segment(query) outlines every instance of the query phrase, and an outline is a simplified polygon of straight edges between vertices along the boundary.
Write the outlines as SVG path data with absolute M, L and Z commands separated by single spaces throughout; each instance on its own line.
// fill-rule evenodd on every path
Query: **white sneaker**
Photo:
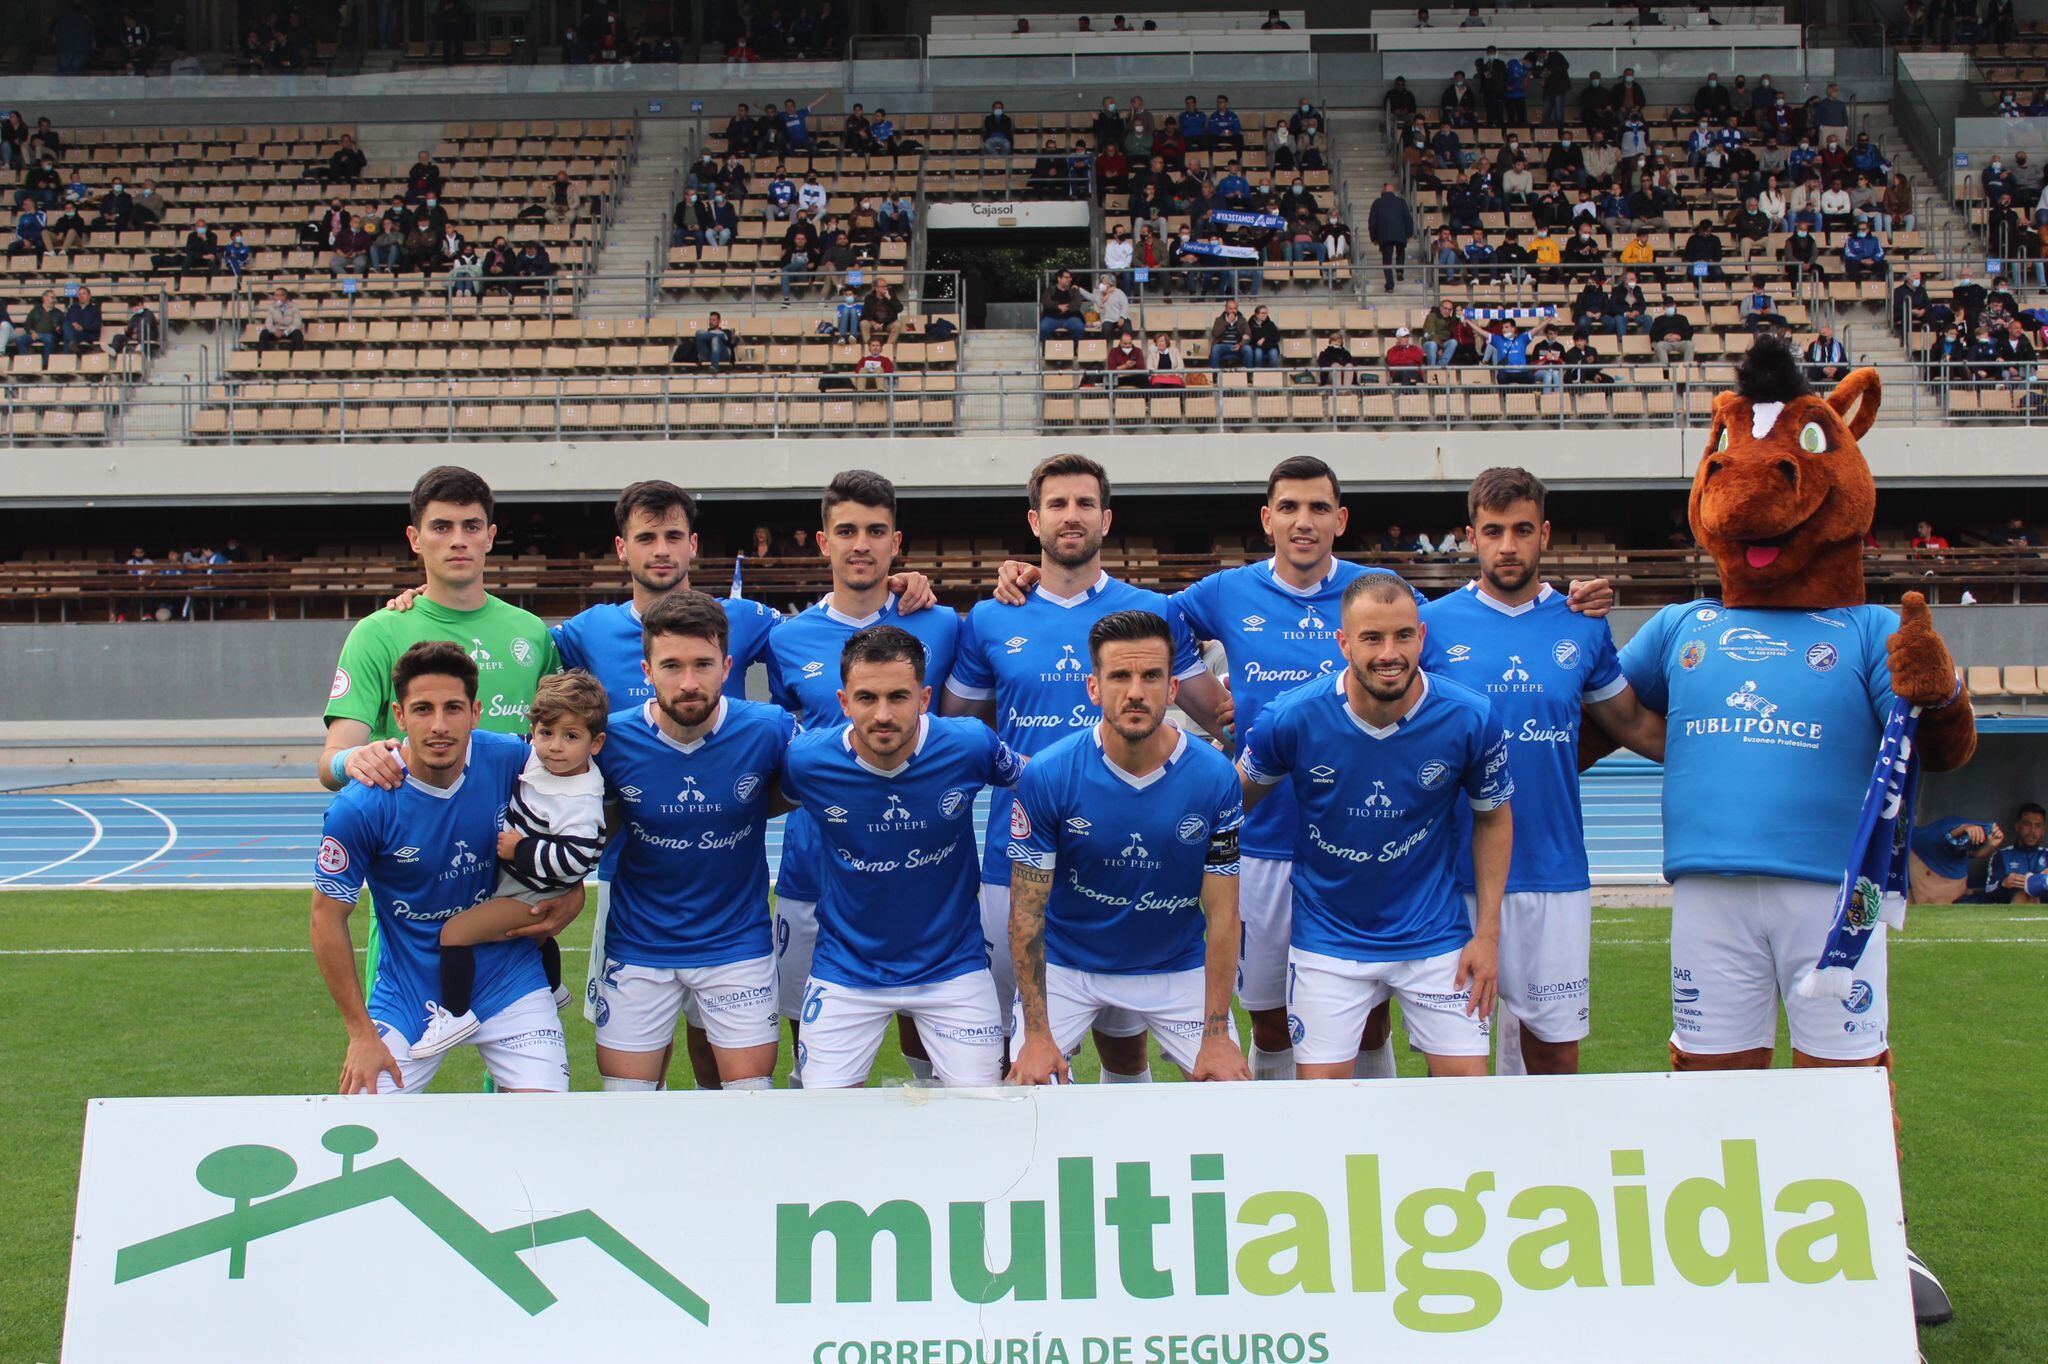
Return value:
M 554 988 L 553 997 L 558 1013 L 567 1009 L 573 997 L 566 983 Z
M 416 1058 L 437 1055 L 464 1041 L 477 1031 L 480 1021 L 472 1010 L 458 1015 L 452 1014 L 435 1002 L 429 1001 L 427 1007 L 427 1025 L 420 1038 L 410 1048 L 411 1055 Z

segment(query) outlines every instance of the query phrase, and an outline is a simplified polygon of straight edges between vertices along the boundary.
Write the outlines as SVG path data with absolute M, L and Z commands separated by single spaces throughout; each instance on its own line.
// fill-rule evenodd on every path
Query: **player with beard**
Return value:
M 1550 535 L 1543 482 L 1520 468 L 1493 468 L 1478 475 L 1468 492 L 1469 537 L 1481 574 L 1465 588 L 1423 606 L 1425 670 L 1486 694 L 1509 737 L 1517 793 L 1514 850 L 1501 911 L 1500 990 L 1496 1074 L 1571 1074 L 1578 1070 L 1579 1042 L 1589 1033 L 1591 888 L 1580 800 L 1578 757 L 1582 715 L 1616 742 L 1661 761 L 1664 722 L 1639 704 L 1620 668 L 1608 623 L 1574 614 L 1540 574 Z M 1474 908 L 1472 859 L 1460 852 L 1457 887 Z
M 669 592 L 649 608 L 643 628 L 644 678 L 654 695 L 609 717 L 603 766 L 607 801 L 618 810 L 612 913 L 597 974 L 597 1059 L 606 1090 L 655 1090 L 665 1079 L 679 1015 L 688 1003 L 706 1028 L 722 1088 L 768 1088 L 778 1040 L 765 841 L 778 768 L 795 730 L 794 719 L 778 707 L 723 694 L 732 662 L 727 650 L 727 615 L 718 601 L 695 591 Z
M 1251 1079 L 1236 1039 L 1230 1008 L 1239 934 L 1236 901 L 1242 795 L 1229 758 L 1165 721 L 1177 687 L 1170 674 L 1174 640 L 1166 619 L 1147 611 L 1123 611 L 1102 618 L 1091 628 L 1088 694 L 1104 716 L 1091 731 L 1069 736 L 1034 758 L 1020 782 L 1010 818 L 1008 854 L 1014 865 L 1009 945 L 1017 978 L 1023 1038 L 1009 1078 L 1015 1084 L 1070 1081 L 1069 1060 L 1102 1010 L 1117 1009 L 1142 1023 L 1191 1080 Z
M 1298 1076 L 1305 1079 L 1351 1079 L 1367 1014 L 1389 996 L 1399 999 L 1411 1041 L 1425 1055 L 1431 1076 L 1486 1074 L 1489 1020 L 1495 1000 L 1501 897 L 1512 853 L 1509 744 L 1488 698 L 1420 669 L 1425 632 L 1409 585 L 1396 575 L 1361 576 L 1343 594 L 1339 647 L 1347 666 L 1335 677 L 1314 678 L 1276 700 L 1248 731 L 1239 761 L 1247 807 L 1286 781 L 1297 799 L 1287 1008 Z M 1468 845 L 1475 870 L 1477 912 L 1469 915 L 1454 882 L 1459 849 Z M 1473 811 L 1470 838 L 1461 838 L 1454 806 L 1462 800 Z
M 906 1012 L 914 1018 L 938 1080 L 945 1085 L 994 1085 L 1001 1077 L 1004 1033 L 977 910 L 973 805 L 982 786 L 1013 787 L 1023 761 L 982 723 L 929 716 L 924 648 L 899 626 L 879 625 L 848 637 L 838 661 L 845 726 L 808 731 L 789 746 L 782 765 L 782 792 L 811 813 L 824 846 L 818 939 L 802 1008 L 798 1064 L 808 1089 L 854 1087 L 864 1083 L 891 1017 Z
M 901 547 L 894 486 L 879 473 L 851 469 L 836 476 L 823 492 L 817 546 L 831 565 L 832 592 L 771 635 L 766 662 L 772 698 L 797 716 L 805 730 L 838 727 L 846 722 L 838 697 L 838 660 L 848 637 L 878 625 L 896 625 L 918 638 L 926 650 L 926 684 L 941 687 L 952 668 L 960 625 L 958 613 L 944 608 L 904 614 L 890 574 Z M 800 1038 L 802 993 L 810 972 L 817 931 L 816 909 L 822 870 L 822 843 L 810 813 L 797 809 L 786 820 L 777 884 L 775 939 L 780 1006 L 794 1042 Z M 914 1079 L 928 1083 L 934 1075 L 912 1020 L 899 1017 L 899 1040 Z M 791 1084 L 801 1084 L 801 1076 L 792 1071 Z
M 1061 454 L 1040 462 L 1028 480 L 1029 524 L 1042 549 L 1038 579 L 1023 606 L 1011 606 L 991 598 L 970 610 L 942 702 L 943 716 L 977 715 L 990 722 L 1006 745 L 1028 758 L 1072 733 L 1091 729 L 1101 712 L 1087 694 L 1089 632 L 1097 621 L 1120 610 L 1146 610 L 1169 620 L 1176 636 L 1173 668 L 1182 708 L 1202 728 L 1221 734 L 1217 710 L 1226 703 L 1222 687 L 1203 665 L 1183 622 L 1162 595 L 1116 580 L 1101 567 L 1101 548 L 1112 523 L 1110 482 L 1101 465 L 1079 454 Z M 1007 833 L 1011 805 L 1010 792 L 998 789 L 992 804 L 981 874 L 981 916 L 1006 1028 L 1013 1030 L 1012 1009 L 1016 988 L 1008 950 L 1011 877 Z M 1112 1009 L 1099 1016 L 1094 1033 L 1106 1083 L 1150 1080 L 1143 1023 Z

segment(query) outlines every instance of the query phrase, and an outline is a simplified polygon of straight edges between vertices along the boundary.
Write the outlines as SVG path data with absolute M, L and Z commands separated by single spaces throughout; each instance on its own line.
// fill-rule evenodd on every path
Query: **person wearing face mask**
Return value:
M 1565 134 L 1552 148 L 1546 160 L 1546 172 L 1552 183 L 1563 182 L 1582 188 L 1586 181 L 1583 153 L 1575 146 L 1570 134 Z
M 995 102 L 982 122 L 982 142 L 983 150 L 992 154 L 1008 156 L 1013 149 L 1015 140 L 1014 120 L 1005 112 L 1002 102 Z
M 1217 95 L 1215 108 L 1206 117 L 1208 146 L 1215 150 L 1227 146 L 1242 155 L 1245 146 L 1241 123 L 1238 115 L 1231 107 L 1227 96 Z
M 1123 226 L 1118 225 L 1104 246 L 1103 266 L 1121 285 L 1132 267 L 1134 255 L 1134 244 Z
M 1821 216 L 1823 230 L 1831 232 L 1849 230 L 1852 225 L 1853 203 L 1841 178 L 1835 178 L 1821 195 L 1818 205 Z
M 1133 96 L 1126 117 L 1126 130 L 1122 145 L 1122 149 L 1132 164 L 1141 164 L 1150 157 L 1153 140 L 1158 129 L 1158 122 L 1146 106 L 1142 97 Z
M 738 228 L 738 211 L 724 190 L 714 192 L 711 208 L 711 221 L 705 232 L 706 242 L 714 246 L 726 246 L 731 243 Z
M 914 220 L 914 210 L 908 200 L 898 191 L 892 189 L 878 212 L 878 224 L 885 239 L 894 240 L 908 240 L 912 232 Z
M 1106 97 L 1092 123 L 1091 130 L 1097 152 L 1104 151 L 1112 147 L 1120 147 L 1127 130 L 1126 121 L 1119 113 L 1115 99 Z
M 1440 121 L 1462 127 L 1477 127 L 1478 93 L 1467 83 L 1464 71 L 1457 71 L 1443 92 L 1440 101 Z
M 99 229 L 114 233 L 117 237 L 130 223 L 134 208 L 134 198 L 127 193 L 121 180 L 116 178 L 99 203 Z
M 1787 264 L 1786 278 L 1796 286 L 1802 283 L 1808 274 L 1824 280 L 1825 272 L 1819 261 L 1819 244 L 1803 222 L 1786 240 L 1779 255 Z
M 1705 83 L 1696 89 L 1692 102 L 1692 110 L 1696 116 L 1717 126 L 1732 109 L 1732 100 L 1728 90 L 1721 86 L 1716 72 L 1710 72 Z
M 1818 137 L 1823 144 L 1831 140 L 1839 143 L 1847 138 L 1851 121 L 1848 106 L 1841 98 L 1838 84 L 1830 83 L 1825 96 L 1814 105 L 1813 113 Z
M 1280 197 L 1279 207 L 1280 215 L 1292 220 L 1299 214 L 1306 213 L 1312 217 L 1320 212 L 1320 207 L 1313 193 L 1307 189 L 1305 182 L 1298 175 Z
M 231 232 L 229 242 L 222 248 L 220 257 L 222 265 L 234 276 L 239 279 L 245 272 L 252 255 L 252 251 L 245 241 L 242 230 L 238 228 Z
M 1895 287 L 1891 294 L 1890 311 L 1894 329 L 1899 332 L 1917 331 L 1925 327 L 1931 302 L 1922 274 L 1917 270 Z
M 683 198 L 678 200 L 672 213 L 670 243 L 671 248 L 701 247 L 705 240 L 703 221 L 707 199 L 698 189 L 688 187 Z

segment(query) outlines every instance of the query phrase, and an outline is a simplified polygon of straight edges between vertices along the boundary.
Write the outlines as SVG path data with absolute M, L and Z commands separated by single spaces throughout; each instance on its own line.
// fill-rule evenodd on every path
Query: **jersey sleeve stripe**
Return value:
M 335 901 L 352 905 L 359 902 L 362 887 L 358 885 L 351 885 L 322 876 L 315 876 L 315 887 L 321 894 Z
M 1619 675 L 1603 686 L 1587 689 L 1582 694 L 1583 700 L 1589 703 L 1598 703 L 1612 698 L 1628 688 L 1629 684 L 1626 675 Z
M 967 700 L 978 701 L 990 699 L 995 695 L 993 687 L 977 687 L 962 683 L 956 677 L 949 677 L 945 685 L 945 691 Z
M 1013 842 L 1007 845 L 1007 856 L 1012 862 L 1028 866 L 1043 872 L 1052 872 L 1056 865 L 1056 856 L 1053 852 L 1033 849 L 1019 843 Z

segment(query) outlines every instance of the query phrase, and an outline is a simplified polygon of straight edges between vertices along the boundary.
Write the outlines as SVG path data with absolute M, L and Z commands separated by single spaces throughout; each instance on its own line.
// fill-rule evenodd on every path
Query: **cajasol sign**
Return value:
M 566 1359 L 584 1356 L 844 1364 L 1290 1364 L 1374 1360 L 1803 1358 L 1913 1361 L 1915 1352 L 1886 1077 L 1880 1071 L 1850 1070 L 1534 1079 L 826 1093 L 99 1100 L 89 1107 L 65 1343 L 66 1360 Z

